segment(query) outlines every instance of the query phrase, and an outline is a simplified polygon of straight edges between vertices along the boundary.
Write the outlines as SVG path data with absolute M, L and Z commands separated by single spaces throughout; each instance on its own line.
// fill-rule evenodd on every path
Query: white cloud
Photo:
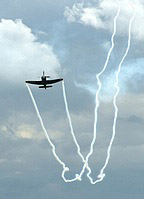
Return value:
M 43 131 L 38 128 L 37 126 L 24 123 L 18 125 L 16 125 L 18 126 L 14 128 L 12 125 L 1 125 L 0 128 L 1 132 L 8 135 L 15 136 L 18 138 L 23 139 L 28 139 L 41 140 L 45 140 L 46 138 L 46 137 Z M 64 136 L 64 133 L 60 131 L 51 129 L 47 129 L 47 132 L 50 137 L 50 139 L 56 141 L 54 142 L 59 142 L 63 140 Z
M 36 130 L 33 126 L 24 124 L 20 126 L 19 126 L 16 131 L 16 136 L 20 137 L 18 138 L 33 139 L 42 139 L 43 138 L 42 134 L 41 134 L 38 132 Z
M 97 29 L 103 29 L 112 32 L 113 28 L 113 20 L 116 14 L 118 8 L 117 3 L 115 0 L 108 0 L 110 1 L 104 0 L 99 0 L 98 6 L 95 2 L 94 2 L 90 4 L 84 3 L 78 3 L 74 4 L 72 8 L 66 7 L 64 14 L 67 19 L 68 22 L 77 22 L 85 25 L 89 25 L 92 26 Z M 144 35 L 144 26 L 142 25 L 144 20 L 144 6 L 142 0 L 134 0 L 130 2 L 132 2 L 136 11 L 136 16 L 134 21 L 133 24 L 132 32 L 135 38 L 139 40 L 143 39 Z M 118 31 L 120 35 L 123 34 L 127 34 L 128 23 L 130 18 L 131 18 L 133 11 L 133 10 L 128 0 L 121 0 L 120 2 L 121 8 L 121 12 L 118 21 Z
M 35 78 L 39 75 L 41 75 L 42 71 L 45 70 L 49 75 L 56 76 L 57 73 L 60 69 L 60 65 L 57 57 L 54 53 L 52 47 L 46 43 L 42 43 L 38 42 L 37 37 L 33 34 L 31 29 L 28 27 L 20 20 L 12 21 L 14 20 L 8 20 L 2 19 L 0 23 L 0 60 L 1 76 L 5 78 L 9 78 L 11 80 L 25 80 L 25 78 Z
M 105 21 L 100 17 L 105 17 L 105 16 L 107 13 L 107 6 L 109 9 L 108 8 L 109 12 L 112 8 L 112 11 L 114 7 L 116 7 L 115 3 L 112 7 L 109 6 L 111 1 L 108 3 L 106 2 L 100 2 L 99 7 L 95 7 L 91 4 L 90 6 L 87 6 L 87 4 L 81 3 L 77 3 L 73 5 L 72 9 L 71 9 L 68 7 L 66 7 L 64 14 L 67 18 L 68 22 L 77 22 L 81 23 L 85 25 L 90 25 L 94 27 L 100 29 L 98 28 L 103 28 L 103 29 L 107 28 L 107 24 L 109 20 L 105 20 Z M 113 13 L 111 10 L 111 14 L 113 17 Z M 112 16 L 108 16 L 106 17 L 110 17 Z M 104 5 L 102 4 L 104 3 Z

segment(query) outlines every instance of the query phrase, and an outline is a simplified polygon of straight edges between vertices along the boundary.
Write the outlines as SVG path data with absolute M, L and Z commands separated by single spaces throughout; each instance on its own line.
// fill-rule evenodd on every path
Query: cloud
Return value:
M 143 58 L 140 59 L 132 60 L 132 61 L 122 66 L 121 71 L 119 77 L 119 85 L 121 90 L 121 94 L 125 94 L 127 91 L 134 90 L 139 90 L 139 86 L 142 86 L 138 84 L 138 81 L 143 78 L 144 74 L 143 66 L 144 60 Z M 104 92 L 108 94 L 108 95 L 113 94 L 114 94 L 114 82 L 116 81 L 116 77 L 115 72 L 117 72 L 113 70 L 110 72 L 106 73 L 103 77 L 103 82 Z M 130 88 L 129 86 L 130 83 Z
M 0 159 L 0 164 L 7 162 L 7 159 Z
M 16 137 L 24 139 L 40 139 L 40 140 L 45 138 L 45 136 L 41 133 L 43 132 L 40 132 L 37 130 L 36 129 L 33 125 L 26 124 L 22 124 L 18 126 L 15 128 L 11 125 L 7 125 L 9 124 L 0 126 L 0 129 L 2 133 L 10 135 L 14 137 Z
M 18 127 L 17 126 L 16 135 L 17 136 L 20 138 L 31 139 L 42 139 L 44 138 L 43 134 L 39 132 L 32 126 L 27 124 L 24 124 Z
M 143 159 L 142 157 L 144 150 L 144 145 L 140 145 L 138 146 L 129 146 L 123 147 L 119 146 L 113 147 L 113 157 L 111 159 L 111 165 L 113 165 L 113 167 L 118 168 L 142 168 L 143 166 L 142 167 L 143 163 Z M 118 158 L 121 157 L 123 158 Z
M 136 91 L 143 92 L 143 90 L 141 90 L 141 84 L 139 84 L 139 80 L 143 79 L 144 75 L 143 65 L 144 63 L 144 59 L 143 58 L 139 59 L 133 60 L 122 66 L 121 71 L 119 75 L 119 83 L 120 91 L 119 95 L 123 95 L 127 92 Z M 115 84 L 116 78 L 116 70 L 111 70 L 105 73 L 104 73 L 101 79 L 102 83 L 102 91 L 100 94 L 101 100 L 106 102 L 111 101 L 115 93 L 114 82 Z M 86 90 L 94 96 L 95 96 L 96 91 L 97 87 L 96 83 L 96 79 L 92 81 L 90 82 L 92 83 L 80 83 L 76 81 L 74 81 L 76 87 L 77 86 L 78 88 L 82 88 Z
M 96 3 L 94 0 L 93 3 L 75 3 L 72 8 L 66 7 L 65 10 L 64 15 L 67 19 L 68 22 L 77 22 L 87 26 L 91 26 L 97 29 L 101 29 L 110 31 L 111 33 L 113 30 L 113 20 L 116 14 L 118 8 L 117 3 L 116 1 L 112 0 L 106 1 L 108 0 L 99 0 L 99 3 Z M 136 40 L 142 40 L 144 36 L 144 27 L 142 26 L 144 18 L 144 6 L 142 1 L 140 0 L 133 0 L 132 2 L 135 8 L 136 12 L 136 16 L 134 21 L 133 24 L 132 32 Z M 119 35 L 123 35 L 127 34 L 127 31 L 128 23 L 133 11 L 131 6 L 130 5 L 129 1 L 121 0 L 120 3 L 121 8 L 121 12 L 118 21 L 118 29 Z
M 15 20 L 17 21 L 2 19 L 0 23 L 0 61 L 1 59 L 0 65 L 1 71 L 0 75 L 1 77 L 10 79 L 12 81 L 23 80 L 26 78 L 34 78 L 38 76 L 36 75 L 41 75 L 42 71 L 44 70 L 49 74 L 53 76 L 56 76 L 57 72 L 60 71 L 60 65 L 59 61 L 57 57 L 54 53 L 52 47 L 46 43 L 41 43 L 39 42 L 37 37 L 33 34 L 31 29 L 24 24 L 21 20 Z
M 1 132 L 10 136 L 10 135 L 16 138 L 16 137 L 20 139 L 38 140 L 46 140 L 46 137 L 43 131 L 38 129 L 37 126 L 24 123 L 21 124 L 20 123 L 17 127 L 13 127 L 12 124 L 1 125 L 0 128 Z M 56 142 L 57 143 L 63 141 L 64 137 L 64 133 L 60 131 L 51 129 L 48 129 L 47 132 L 50 137 L 50 139 Z

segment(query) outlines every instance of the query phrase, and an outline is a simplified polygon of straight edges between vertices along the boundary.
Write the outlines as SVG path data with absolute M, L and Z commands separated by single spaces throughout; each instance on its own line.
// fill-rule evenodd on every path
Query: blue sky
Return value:
M 65 82 L 67 98 L 75 134 L 80 145 L 83 156 L 88 153 L 93 134 L 93 130 L 95 99 L 95 91 L 98 87 L 95 76 L 102 69 L 111 45 L 111 39 L 113 28 L 113 20 L 117 11 L 117 5 L 116 0 L 93 0 L 87 1 L 69 0 L 39 0 L 35 1 L 13 0 L 0 0 L 0 66 L 1 70 L 0 75 L 0 169 L 0 194 L 2 199 L 39 199 L 53 199 L 78 198 L 121 199 L 142 199 L 144 195 L 143 187 L 144 183 L 144 161 L 143 157 L 144 149 L 144 115 L 143 111 L 144 99 L 143 79 L 144 75 L 143 65 L 144 61 L 143 53 L 144 49 L 143 41 L 144 31 L 143 25 L 144 13 L 144 4 L 142 0 L 131 0 L 136 10 L 136 16 L 132 26 L 131 48 L 123 64 L 119 78 L 120 91 L 117 102 L 119 108 L 115 139 L 112 148 L 110 161 L 105 171 L 106 176 L 102 182 L 92 186 L 84 173 L 82 182 L 65 183 L 61 177 L 62 168 L 55 159 L 52 154 L 50 146 L 45 137 L 36 114 L 24 81 L 31 79 L 38 79 L 43 70 L 52 77 L 63 77 Z M 113 84 L 115 80 L 115 73 L 126 49 L 128 36 L 128 24 L 132 14 L 132 9 L 128 1 L 120 0 L 121 11 L 117 23 L 117 32 L 114 41 L 115 45 L 105 72 L 101 77 L 102 87 L 100 94 L 100 106 L 98 112 L 97 138 L 94 148 L 94 152 L 89 163 L 92 169 L 92 178 L 96 178 L 105 161 L 107 148 L 111 139 L 114 114 L 113 99 L 115 92 Z M 70 169 L 65 177 L 72 178 L 80 171 L 83 166 L 70 132 L 63 99 L 61 83 L 48 90 L 41 90 L 33 86 L 31 88 L 43 119 L 46 128 L 51 139 L 55 145 L 57 153 Z

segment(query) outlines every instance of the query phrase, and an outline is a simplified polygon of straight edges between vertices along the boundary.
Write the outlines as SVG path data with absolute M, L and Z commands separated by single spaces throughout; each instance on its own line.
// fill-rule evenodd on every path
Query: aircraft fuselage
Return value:
M 44 70 L 43 73 L 43 75 L 41 77 L 41 81 L 24 81 L 29 84 L 39 85 L 39 88 L 46 88 L 44 89 L 52 87 L 52 85 L 49 86 L 49 84 L 53 84 L 59 82 L 63 80 L 62 78 L 60 79 L 51 79 L 47 80 L 48 77 L 49 79 L 49 76 L 45 76 L 44 74 Z

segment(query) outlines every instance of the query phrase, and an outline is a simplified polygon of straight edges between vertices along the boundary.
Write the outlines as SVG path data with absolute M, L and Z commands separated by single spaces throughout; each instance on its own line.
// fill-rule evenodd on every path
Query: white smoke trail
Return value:
M 64 177 L 65 172 L 70 170 L 69 169 L 68 166 L 67 168 L 64 162 L 62 162 L 56 153 L 56 149 L 54 145 L 50 139 L 46 129 L 45 128 L 43 121 L 40 114 L 36 103 L 30 88 L 28 84 L 26 84 L 28 90 L 32 100 L 34 106 L 38 117 L 40 121 L 41 126 L 49 143 L 52 149 L 52 152 L 57 161 L 62 165 L 63 169 L 62 173 L 62 177 L 65 182 L 69 182 L 70 181 L 65 179 L 67 178 Z
M 68 180 L 65 177 L 65 172 L 69 171 L 69 167 L 66 167 L 65 163 L 61 161 L 56 153 L 56 150 L 54 145 L 51 141 L 45 128 L 41 117 L 32 93 L 30 88 L 27 83 L 26 85 L 27 87 L 33 103 L 38 117 L 40 121 L 43 130 L 52 149 L 53 154 L 58 162 L 62 165 L 63 169 L 62 174 L 62 178 L 63 178 L 65 182 L 72 182 L 76 180 L 80 181 L 83 174 L 86 168 L 89 172 L 88 171 L 87 176 L 92 184 L 95 184 L 101 181 L 102 181 L 105 176 L 104 171 L 109 161 L 112 144 L 114 140 L 115 134 L 115 130 L 117 118 L 118 109 L 116 103 L 116 99 L 120 89 L 119 90 L 118 81 L 118 77 L 120 72 L 121 66 L 124 60 L 128 53 L 130 47 L 131 35 L 131 28 L 132 22 L 135 16 L 135 12 L 130 22 L 129 29 L 129 33 L 128 46 L 125 54 L 119 66 L 118 72 L 116 74 L 116 82 L 114 86 L 117 90 L 116 94 L 115 94 L 113 103 L 114 103 L 115 110 L 115 114 L 113 126 L 113 134 L 107 152 L 107 158 L 104 166 L 101 170 L 99 175 L 98 176 L 99 179 L 94 182 L 92 178 L 90 177 L 91 171 L 90 167 L 88 165 L 89 157 L 93 154 L 93 150 L 94 144 L 96 140 L 97 131 L 97 113 L 99 106 L 99 92 L 101 91 L 102 85 L 100 79 L 100 77 L 106 69 L 108 63 L 113 49 L 114 47 L 114 37 L 116 33 L 116 24 L 118 16 L 119 16 L 120 10 L 119 0 L 117 0 L 118 6 L 118 10 L 116 15 L 114 19 L 114 29 L 113 34 L 111 40 L 112 46 L 109 51 L 107 57 L 105 64 L 102 70 L 99 74 L 95 75 L 98 83 L 98 91 L 97 89 L 95 100 L 96 104 L 95 109 L 94 128 L 93 139 L 91 143 L 90 150 L 90 151 L 86 157 L 86 160 L 83 156 L 80 151 L 80 147 L 78 143 L 74 134 L 71 118 L 69 113 L 65 90 L 64 82 L 62 82 L 63 95 L 66 109 L 67 116 L 69 121 L 70 128 L 73 139 L 77 147 L 77 151 L 82 160 L 84 164 L 80 174 L 76 174 L 76 176 L 74 179 Z
M 110 141 L 110 143 L 108 147 L 106 160 L 104 165 L 101 170 L 99 175 L 98 176 L 99 179 L 95 181 L 95 182 L 91 180 L 91 183 L 94 184 L 95 184 L 102 181 L 104 179 L 105 175 L 104 171 L 106 168 L 109 162 L 111 150 L 112 145 L 115 137 L 116 131 L 116 125 L 118 113 L 118 108 L 116 103 L 117 97 L 119 93 L 120 90 L 119 85 L 119 74 L 121 70 L 121 67 L 129 51 L 131 43 L 131 31 L 132 23 L 134 19 L 136 14 L 135 10 L 133 6 L 130 1 L 130 3 L 133 9 L 133 15 L 131 19 L 130 20 L 129 25 L 128 42 L 127 48 L 125 53 L 118 67 L 118 71 L 116 73 L 116 81 L 114 85 L 115 89 L 116 87 L 116 92 L 114 96 L 113 102 L 115 110 L 114 120 L 113 125 L 113 132 L 112 137 Z M 89 172 L 88 176 L 90 174 Z
M 83 155 L 82 154 L 80 150 L 80 147 L 75 136 L 73 128 L 71 119 L 69 111 L 68 106 L 66 95 L 65 86 L 64 81 L 62 81 L 62 85 L 63 95 L 65 106 L 66 112 L 68 119 L 71 133 L 75 144 L 77 148 L 77 152 L 78 154 L 81 158 L 84 164 L 85 162 L 86 164 L 86 162 Z M 81 178 L 77 173 L 76 176 L 74 179 L 68 181 L 74 182 L 73 181 L 77 180 L 81 181 Z M 89 165 L 86 166 L 89 171 L 91 169 L 87 166 Z
M 120 5 L 118 0 L 117 0 L 118 6 L 118 10 L 116 15 L 114 19 L 114 28 L 113 33 L 111 39 L 112 46 L 111 47 L 108 53 L 106 61 L 103 68 L 100 73 L 97 74 L 96 77 L 98 84 L 98 90 L 96 91 L 95 104 L 96 102 L 95 110 L 94 127 L 93 139 L 91 143 L 90 150 L 91 151 L 87 154 L 86 159 L 86 161 L 79 176 L 81 179 L 81 177 L 83 174 L 85 170 L 88 165 L 88 162 L 90 157 L 93 153 L 93 150 L 96 139 L 97 133 L 96 129 L 97 127 L 97 113 L 99 106 L 99 92 L 101 91 L 102 85 L 100 79 L 100 77 L 106 69 L 108 63 L 113 49 L 114 47 L 114 38 L 116 33 L 117 23 L 117 19 L 120 13 Z M 87 176 L 90 180 L 91 182 L 93 181 L 91 177 L 90 176 L 91 170 L 90 168 L 88 173 Z

